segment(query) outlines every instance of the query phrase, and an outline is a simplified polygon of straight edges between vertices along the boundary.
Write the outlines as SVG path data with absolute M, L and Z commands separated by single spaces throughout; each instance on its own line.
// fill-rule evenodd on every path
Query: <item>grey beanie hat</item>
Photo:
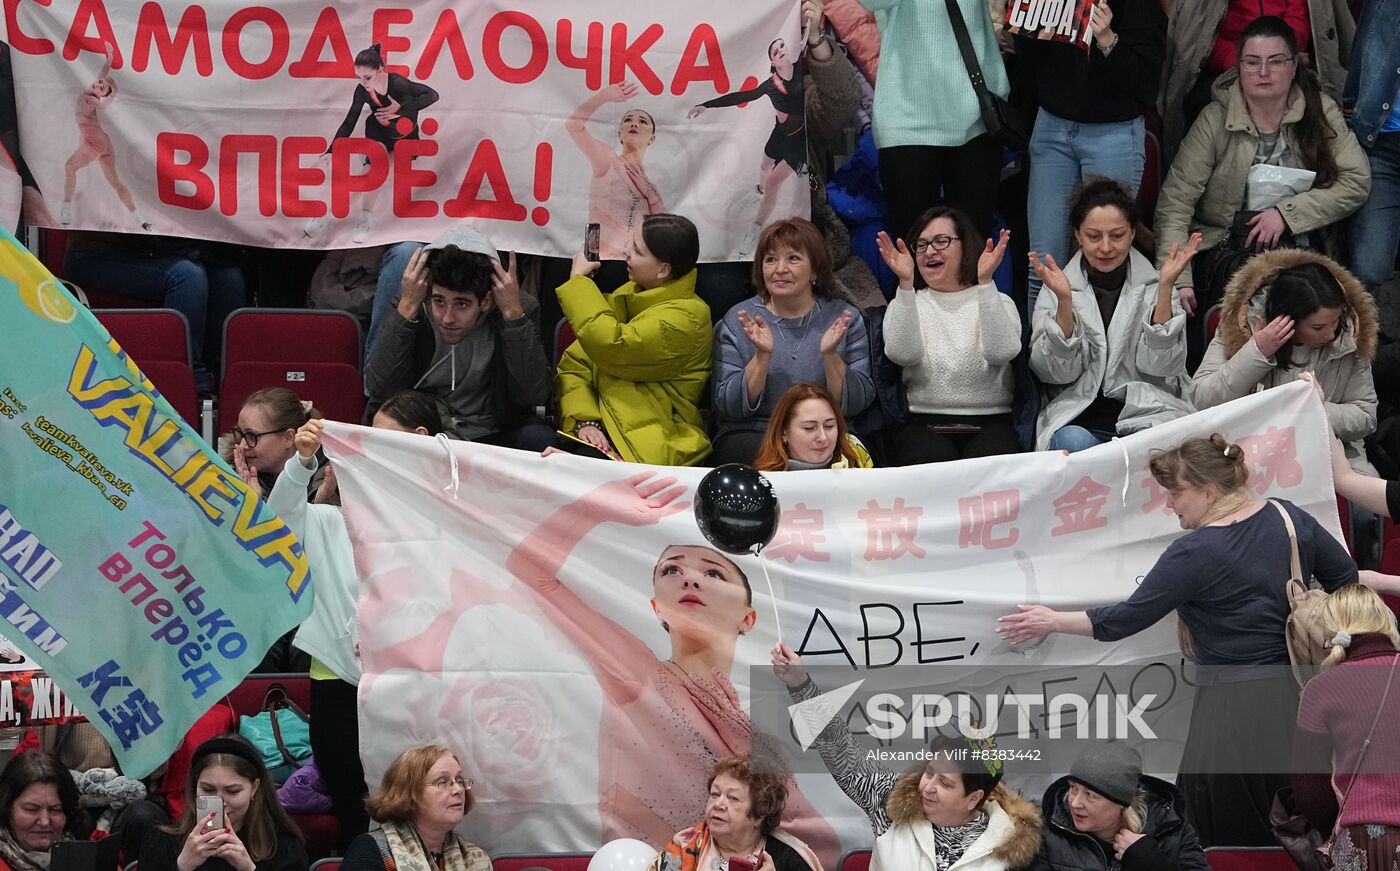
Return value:
M 1131 804 L 1139 789 L 1139 780 L 1141 776 L 1141 758 L 1138 752 L 1121 741 L 1115 740 L 1093 746 L 1081 752 L 1071 766 L 1069 778 L 1083 785 L 1114 802 L 1125 807 Z
M 479 253 L 493 258 L 498 257 L 498 252 L 494 244 L 483 234 L 469 225 L 463 223 L 459 223 L 452 226 L 431 243 L 425 247 L 430 250 L 441 249 L 450 246 L 454 246 L 465 252 Z

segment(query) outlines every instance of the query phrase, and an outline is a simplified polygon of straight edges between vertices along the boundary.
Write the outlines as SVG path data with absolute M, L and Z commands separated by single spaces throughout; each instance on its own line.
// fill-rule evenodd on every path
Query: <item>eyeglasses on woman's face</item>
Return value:
M 1242 70 L 1252 73 L 1257 73 L 1266 65 L 1271 72 L 1281 72 L 1283 68 L 1296 60 L 1296 56 L 1280 55 L 1273 55 L 1266 59 L 1255 56 L 1246 56 L 1240 59 L 1240 66 Z
M 958 241 L 961 237 L 944 235 L 937 235 L 927 239 L 921 239 L 917 240 L 914 247 L 916 254 L 921 254 L 931 249 L 935 251 L 941 251 L 946 249 L 951 245 L 953 241 Z
M 427 784 L 435 789 L 442 790 L 450 789 L 454 785 L 465 790 L 472 788 L 474 781 L 470 778 L 459 777 L 454 778 L 440 777 L 432 781 Z
M 250 448 L 255 448 L 260 437 L 271 435 L 283 432 L 283 429 L 277 429 L 261 432 L 256 432 L 245 430 L 238 426 L 234 426 L 231 431 L 231 436 L 235 445 L 241 443 Z

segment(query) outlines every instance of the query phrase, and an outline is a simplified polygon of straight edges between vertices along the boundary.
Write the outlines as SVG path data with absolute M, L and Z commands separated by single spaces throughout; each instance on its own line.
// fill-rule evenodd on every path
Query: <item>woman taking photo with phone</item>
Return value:
M 556 290 L 559 301 L 576 337 L 558 364 L 555 383 L 561 427 L 604 453 L 627 461 L 659 465 L 695 465 L 711 451 L 699 407 L 710 373 L 712 332 L 709 306 L 695 294 L 699 238 L 694 223 L 677 214 L 652 214 L 632 232 L 625 257 L 630 281 L 606 297 L 590 277 L 601 265 L 582 252 L 574 259 L 571 279 Z
M 259 753 L 245 738 L 237 735 L 225 735 L 206 741 L 194 750 L 186 783 L 184 812 L 174 824 L 160 827 L 146 837 L 139 855 L 140 867 L 146 871 L 306 871 L 309 865 L 301 834 L 276 798 L 276 786 Z M 218 799 L 201 805 L 200 798 Z

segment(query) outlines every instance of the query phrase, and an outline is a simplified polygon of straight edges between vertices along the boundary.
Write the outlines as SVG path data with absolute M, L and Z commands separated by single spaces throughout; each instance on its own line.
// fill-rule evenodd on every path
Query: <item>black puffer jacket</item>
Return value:
M 1042 814 L 1045 821 L 1040 853 L 1030 867 L 1031 871 L 1167 871 L 1210 871 L 1196 832 L 1183 816 L 1183 798 L 1171 783 L 1143 775 L 1139 783 L 1147 795 L 1147 811 L 1144 836 L 1129 848 L 1120 862 L 1092 836 L 1076 829 L 1066 803 L 1070 782 L 1068 777 L 1060 778 L 1047 789 L 1042 804 Z

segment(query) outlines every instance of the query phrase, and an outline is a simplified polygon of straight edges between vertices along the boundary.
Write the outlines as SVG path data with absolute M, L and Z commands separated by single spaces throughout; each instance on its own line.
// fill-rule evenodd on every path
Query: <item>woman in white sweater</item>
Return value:
M 992 283 L 992 276 L 1006 250 L 1010 234 L 1004 229 L 995 245 L 988 239 L 985 244 L 970 219 L 958 210 L 941 206 L 927 210 L 914 224 L 906 238 L 895 243 L 882 231 L 876 240 L 883 258 L 900 279 L 898 290 L 884 317 L 885 356 L 902 368 L 909 409 L 909 421 L 894 434 L 892 452 L 895 465 L 910 465 L 1019 452 L 1020 447 L 1012 421 L 1013 378 L 1011 364 L 1021 349 L 1021 321 L 1014 302 Z

